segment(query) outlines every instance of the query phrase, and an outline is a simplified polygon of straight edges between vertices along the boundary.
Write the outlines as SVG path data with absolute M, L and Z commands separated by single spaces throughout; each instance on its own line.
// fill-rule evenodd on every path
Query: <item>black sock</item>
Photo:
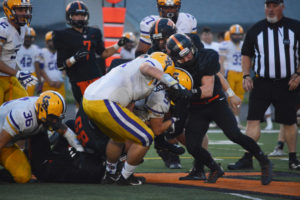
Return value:
M 290 152 L 289 155 L 289 161 L 295 161 L 297 159 L 296 156 L 296 152 Z
M 204 164 L 200 161 L 196 159 L 194 160 L 194 164 L 193 164 L 195 169 L 200 171 L 204 171 Z
M 284 142 L 280 141 L 278 141 L 277 145 L 278 149 L 283 150 L 284 146 Z
M 247 152 L 246 151 L 243 157 L 246 159 L 251 160 L 253 155 L 251 153 Z

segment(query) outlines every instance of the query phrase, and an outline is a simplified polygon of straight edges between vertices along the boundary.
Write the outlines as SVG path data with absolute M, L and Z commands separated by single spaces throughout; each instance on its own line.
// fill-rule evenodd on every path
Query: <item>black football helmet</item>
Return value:
M 89 16 L 89 12 L 87 6 L 81 1 L 75 1 L 70 3 L 69 3 L 66 8 L 66 20 L 69 25 L 74 26 L 78 28 L 82 28 L 88 24 Z M 80 14 L 85 16 L 84 20 L 74 20 L 72 19 L 72 15 L 78 15 Z
M 191 39 L 185 34 L 180 34 L 179 33 L 171 35 L 167 41 L 167 51 L 170 56 L 176 64 L 177 65 L 184 67 L 185 66 L 187 67 L 193 64 L 196 58 L 196 54 L 197 50 L 194 45 Z M 191 51 L 193 55 L 193 59 L 189 61 L 184 63 L 180 62 L 180 60 L 181 60 L 190 53 Z
M 171 35 L 175 34 L 177 30 L 175 25 L 173 21 L 167 18 L 160 18 L 162 19 L 158 19 L 153 25 L 150 30 L 150 38 L 152 42 L 152 47 L 153 49 L 161 51 L 166 52 L 166 46 L 165 48 L 166 41 Z M 161 40 L 164 40 L 164 43 L 161 43 Z

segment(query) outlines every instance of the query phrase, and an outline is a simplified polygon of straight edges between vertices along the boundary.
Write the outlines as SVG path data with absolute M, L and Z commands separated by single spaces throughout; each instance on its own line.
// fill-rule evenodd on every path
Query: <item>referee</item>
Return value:
M 250 91 L 248 116 L 247 121 L 246 135 L 250 136 L 257 142 L 260 136 L 260 119 L 262 119 L 266 110 L 271 103 L 275 108 L 275 121 L 283 125 L 283 129 L 289 152 L 289 168 L 293 170 L 300 170 L 300 163 L 296 156 L 297 131 L 296 120 L 296 89 L 300 82 L 300 22 L 283 16 L 284 5 L 283 0 L 265 0 L 265 11 L 266 19 L 258 22 L 248 31 L 242 49 L 243 86 L 246 91 Z M 228 165 L 228 169 L 234 170 L 243 169 L 253 169 L 251 153 L 246 153 L 237 163 Z M 255 77 L 252 79 L 250 75 L 251 62 L 254 57 L 254 67 Z

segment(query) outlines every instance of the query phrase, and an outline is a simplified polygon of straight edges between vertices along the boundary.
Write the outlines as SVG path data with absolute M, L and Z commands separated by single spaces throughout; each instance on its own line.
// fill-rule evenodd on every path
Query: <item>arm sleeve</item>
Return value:
M 3 129 L 9 133 L 10 135 L 14 137 L 15 136 L 23 129 L 24 125 L 24 123 L 19 123 L 21 122 L 20 115 L 22 115 L 22 113 L 21 113 L 16 110 L 13 110 L 6 116 L 5 121 L 3 125 Z
M 229 44 L 225 41 L 223 42 L 219 45 L 219 55 L 222 56 L 226 56 L 228 51 L 228 47 L 227 44 Z
M 206 56 L 207 61 L 206 63 L 204 75 L 213 75 L 217 74 L 220 70 L 220 66 L 218 53 L 217 52 L 213 50 L 209 50 L 207 54 L 207 58 Z
M 253 57 L 254 55 L 254 42 L 252 38 L 251 31 L 251 29 L 246 35 L 242 48 L 241 54 L 245 56 Z
M 96 53 L 101 56 L 103 52 L 105 49 L 103 40 L 101 30 L 99 29 L 97 29 L 97 36 L 96 49 Z
M 155 22 L 157 19 L 156 17 L 152 16 L 148 16 L 144 18 L 140 23 L 140 41 L 146 44 L 151 45 L 150 32 L 150 30 L 152 26 Z
M 68 58 L 65 54 L 64 52 L 67 52 L 63 49 L 65 48 L 63 45 L 63 41 L 62 43 L 63 37 L 62 38 L 63 33 L 60 31 L 53 31 L 53 42 L 54 46 L 57 51 L 57 64 L 58 68 L 62 67 L 63 66 L 66 59 L 68 59 Z
M 196 18 L 192 15 L 190 15 L 190 19 L 191 27 L 192 31 L 191 29 L 191 33 L 197 34 L 197 22 Z

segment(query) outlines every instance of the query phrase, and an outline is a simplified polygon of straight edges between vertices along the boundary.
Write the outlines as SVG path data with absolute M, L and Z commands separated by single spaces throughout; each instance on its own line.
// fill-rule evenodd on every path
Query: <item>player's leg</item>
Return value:
M 11 174 L 13 178 L 16 183 L 27 183 L 31 178 L 31 168 L 26 156 L 20 148 L 15 145 L 14 145 L 10 147 L 4 147 L 4 148 L 0 150 L 0 164 Z

